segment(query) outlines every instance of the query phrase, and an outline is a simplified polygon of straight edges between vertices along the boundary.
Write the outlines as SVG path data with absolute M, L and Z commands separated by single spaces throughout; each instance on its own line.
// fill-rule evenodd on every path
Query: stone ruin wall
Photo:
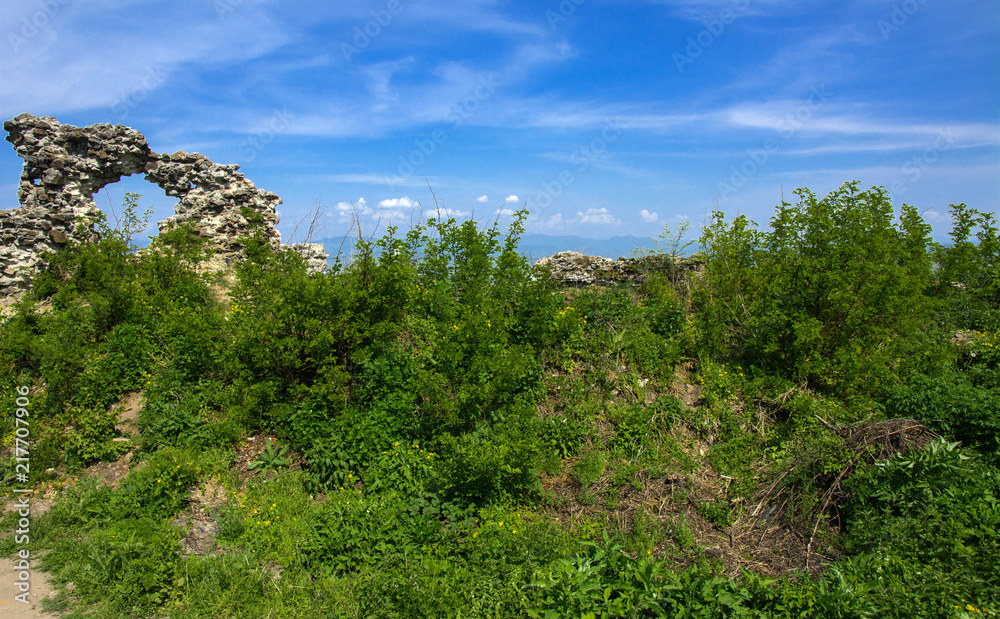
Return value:
M 646 272 L 667 270 L 665 265 L 659 263 L 665 260 L 675 261 L 679 273 L 684 273 L 684 279 L 688 280 L 688 275 L 697 275 L 703 272 L 704 262 L 697 257 L 685 258 L 664 255 L 641 258 L 619 258 L 615 260 L 597 256 L 589 256 L 577 252 L 567 251 L 537 260 L 535 266 L 549 270 L 549 279 L 568 286 L 611 286 L 624 283 L 637 285 L 646 279 Z
M 24 160 L 18 193 L 21 208 L 0 211 L 0 295 L 16 294 L 26 288 L 28 277 L 41 267 L 41 253 L 59 251 L 71 242 L 96 239 L 92 224 L 78 232 L 78 218 L 94 218 L 99 211 L 92 197 L 107 185 L 134 174 L 145 174 L 145 179 L 162 188 L 168 196 L 180 198 L 172 217 L 157 223 L 160 233 L 188 221 L 195 221 L 201 235 L 211 240 L 221 259 L 214 264 L 222 269 L 241 259 L 242 246 L 237 239 L 250 231 L 251 224 L 242 213 L 244 208 L 263 217 L 265 233 L 275 248 L 280 246 L 276 209 L 281 200 L 276 194 L 259 189 L 238 171 L 239 165 L 218 164 L 197 153 L 158 154 L 152 151 L 142 133 L 121 125 L 97 124 L 82 128 L 61 124 L 54 118 L 21 114 L 3 125 L 18 155 Z M 566 285 L 583 286 L 642 282 L 650 259 L 621 258 L 614 260 L 567 251 L 540 260 L 535 264 L 550 269 L 550 278 Z M 305 258 L 311 273 L 326 269 L 327 252 L 321 244 L 300 243 L 287 246 Z M 684 272 L 699 273 L 703 265 L 696 259 L 676 259 Z
M 7 295 L 26 289 L 28 277 L 41 267 L 41 253 L 59 251 L 72 241 L 88 241 L 96 239 L 92 224 L 78 233 L 78 218 L 94 218 L 99 211 L 92 197 L 107 185 L 134 174 L 145 174 L 145 179 L 162 188 L 168 196 L 180 198 L 173 216 L 157 224 L 161 233 L 187 221 L 195 221 L 201 235 L 212 240 L 225 267 L 240 259 L 242 247 L 237 240 L 251 229 L 251 223 L 243 214 L 244 208 L 263 217 L 265 233 L 276 249 L 280 244 L 276 206 L 282 202 L 276 194 L 259 189 L 238 171 L 239 165 L 218 164 L 197 153 L 158 154 L 152 151 L 142 133 L 121 125 L 97 124 L 82 128 L 61 124 L 54 118 L 21 114 L 3 125 L 18 155 L 25 161 L 17 194 L 21 208 L 0 211 L 0 294 Z M 306 259 L 312 273 L 326 268 L 327 253 L 321 244 L 301 243 L 288 246 Z

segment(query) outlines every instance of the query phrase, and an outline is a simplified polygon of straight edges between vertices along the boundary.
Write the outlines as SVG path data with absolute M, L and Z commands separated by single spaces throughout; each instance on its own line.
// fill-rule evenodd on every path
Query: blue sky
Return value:
M 897 205 L 906 202 L 922 210 L 940 239 L 948 231 L 947 204 L 961 202 L 994 213 L 1000 205 L 1000 5 L 994 0 L 821 1 L 755 0 L 572 0 L 535 2 L 399 0 L 341 2 L 256 0 L 140 1 L 37 0 L 2 3 L 0 25 L 0 118 L 31 112 L 71 124 L 122 123 L 140 130 L 156 152 L 196 151 L 219 163 L 239 163 L 249 180 L 282 196 L 280 231 L 285 239 L 316 203 L 326 208 L 319 237 L 344 236 L 356 214 L 367 233 L 434 213 L 434 195 L 442 212 L 488 222 L 526 204 L 531 211 L 528 232 L 601 238 L 619 235 L 652 236 L 686 217 L 699 227 L 714 207 L 766 223 L 774 206 L 803 185 L 822 196 L 848 179 L 889 188 Z M 7 142 L 0 150 L 0 208 L 14 208 L 21 162 Z M 138 176 L 109 188 L 112 202 L 126 190 L 138 191 L 163 219 L 175 202 Z

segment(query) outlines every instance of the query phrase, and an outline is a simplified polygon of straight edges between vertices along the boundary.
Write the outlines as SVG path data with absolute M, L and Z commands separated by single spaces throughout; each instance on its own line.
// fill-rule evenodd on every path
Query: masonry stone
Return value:
M 70 243 L 94 241 L 97 237 L 93 222 L 99 212 L 92 196 L 106 186 L 134 174 L 144 174 L 145 179 L 161 187 L 168 196 L 179 198 L 174 215 L 158 223 L 160 233 L 187 222 L 195 222 L 199 233 L 211 241 L 221 258 L 218 264 L 228 267 L 242 258 L 240 239 L 252 229 L 254 218 L 263 221 L 264 234 L 275 249 L 280 246 L 276 208 L 282 201 L 276 194 L 258 188 L 231 164 L 218 164 L 197 153 L 158 154 L 152 151 L 144 135 L 132 128 L 104 123 L 81 127 L 59 123 L 55 118 L 22 114 L 3 123 L 7 138 L 24 162 L 17 194 L 21 208 L 0 211 L 0 294 L 8 295 L 25 289 L 29 277 L 40 269 L 42 253 L 59 251 Z M 289 247 L 304 257 L 313 273 L 326 267 L 326 251 L 319 244 L 299 244 Z
M 685 276 L 700 274 L 704 268 L 704 261 L 697 257 L 688 258 L 665 255 L 648 256 L 639 258 L 620 258 L 613 260 L 603 257 L 585 255 L 577 252 L 567 251 L 537 260 L 536 266 L 549 272 L 549 279 L 567 286 L 611 286 L 619 284 L 640 285 L 650 272 L 676 272 Z M 667 265 L 668 260 L 674 264 Z

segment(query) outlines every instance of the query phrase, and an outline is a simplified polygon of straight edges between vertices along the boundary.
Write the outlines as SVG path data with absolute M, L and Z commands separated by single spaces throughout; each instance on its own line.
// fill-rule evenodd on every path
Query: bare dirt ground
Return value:
M 14 598 L 23 592 L 15 585 L 16 561 L 6 558 L 0 558 L 0 615 L 6 619 L 52 619 L 59 616 L 42 612 L 41 607 L 41 599 L 56 597 L 57 590 L 52 587 L 45 573 L 33 570 L 29 579 L 30 585 L 28 596 L 29 603 L 24 603 Z
M 14 598 L 22 592 L 15 583 L 17 568 L 17 560 L 3 556 L 0 560 L 0 617 L 7 619 L 49 619 L 58 616 L 41 612 L 41 600 L 55 596 L 58 591 L 49 582 L 48 574 L 37 570 L 37 558 L 29 559 L 32 566 L 30 570 L 28 598 L 29 603 L 24 603 Z M 49 510 L 54 500 L 54 491 L 49 491 L 43 488 L 39 490 L 31 500 L 31 514 L 33 518 L 40 516 Z M 3 513 L 14 509 L 15 499 L 10 499 L 5 504 Z M 11 535 L 13 531 L 4 531 L 1 535 Z

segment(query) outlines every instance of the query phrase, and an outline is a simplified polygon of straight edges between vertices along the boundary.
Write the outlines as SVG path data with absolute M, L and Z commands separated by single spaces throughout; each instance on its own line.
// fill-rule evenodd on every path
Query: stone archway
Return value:
M 263 218 L 265 233 L 276 248 L 280 243 L 276 206 L 282 202 L 276 194 L 259 189 L 238 171 L 238 164 L 218 164 L 197 153 L 157 154 L 151 150 L 144 136 L 138 131 L 121 125 L 97 124 L 82 128 L 61 124 L 54 118 L 21 114 L 3 125 L 17 153 L 24 161 L 18 192 L 21 208 L 0 212 L 0 295 L 24 289 L 28 276 L 39 267 L 40 254 L 45 251 L 58 251 L 70 241 L 85 241 L 93 238 L 93 230 L 84 230 L 82 239 L 76 229 L 78 217 L 96 217 L 97 209 L 92 197 L 105 186 L 119 181 L 122 177 L 143 173 L 146 179 L 162 188 L 168 196 L 179 198 L 174 215 L 158 223 L 160 233 L 182 222 L 195 221 L 202 236 L 212 240 L 227 265 L 239 259 L 242 248 L 237 239 L 253 227 L 244 213 L 253 213 Z M 293 247 L 297 252 L 314 257 L 321 253 L 324 267 L 326 256 L 322 246 L 300 244 Z

